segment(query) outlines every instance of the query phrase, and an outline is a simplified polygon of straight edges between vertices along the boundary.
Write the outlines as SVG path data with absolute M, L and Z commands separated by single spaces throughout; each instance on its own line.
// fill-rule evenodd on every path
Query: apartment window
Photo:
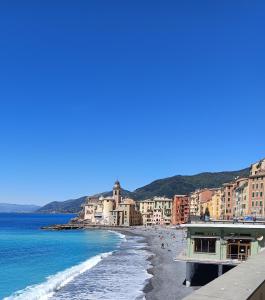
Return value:
M 256 193 L 256 197 L 258 197 L 259 193 L 257 191 Z
M 252 201 L 252 207 L 254 207 L 254 201 Z
M 263 183 L 261 183 L 261 189 L 263 189 Z
M 256 184 L 256 189 L 258 189 L 258 184 Z
M 254 191 L 255 187 L 255 184 L 252 184 L 252 188 Z
M 216 251 L 216 239 L 200 238 L 195 238 L 194 241 L 194 252 L 209 253 L 215 253 Z
M 252 197 L 255 197 L 255 193 L 253 191 L 252 193 Z
M 263 195 L 263 192 L 260 192 L 260 197 L 264 196 Z
M 260 206 L 264 205 L 263 204 L 261 200 L 260 202 Z

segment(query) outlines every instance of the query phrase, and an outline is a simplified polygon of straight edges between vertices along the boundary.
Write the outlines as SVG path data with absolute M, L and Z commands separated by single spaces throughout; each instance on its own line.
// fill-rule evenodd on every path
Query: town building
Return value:
M 233 195 L 233 200 L 234 214 L 233 212 L 234 217 L 239 218 L 243 218 L 248 215 L 249 197 L 249 179 L 247 178 L 240 178 L 235 181 L 235 185 Z
M 190 205 L 189 204 L 190 201 L 188 196 L 186 195 L 175 195 L 173 200 L 172 219 L 172 224 L 175 225 L 186 223 L 188 222 L 190 218 L 189 209 Z
M 183 228 L 187 228 L 187 242 L 186 251 L 177 257 L 177 261 L 186 261 L 186 285 L 189 286 L 192 284 L 193 277 L 199 267 L 206 267 L 211 266 L 211 269 L 215 277 L 222 275 L 224 272 L 246 260 L 251 256 L 260 252 L 265 246 L 265 225 L 261 224 L 225 223 L 196 223 L 183 225 Z M 200 272 L 204 272 L 201 268 Z
M 222 190 L 222 194 L 223 212 L 223 216 L 222 214 L 223 219 L 227 219 L 228 220 L 233 219 L 234 213 L 234 201 L 233 197 L 235 185 L 235 182 L 229 182 L 231 183 L 227 183 L 223 184 Z
M 222 208 L 222 192 L 221 188 L 216 188 L 218 189 L 212 189 L 213 193 L 213 194 L 209 203 L 209 208 L 210 218 L 214 220 L 218 220 L 221 218 Z
M 142 219 L 143 225 L 148 226 L 154 225 L 153 224 L 153 220 L 154 204 L 154 200 L 152 199 L 146 199 L 148 200 L 139 201 L 140 210 L 141 216 L 142 214 Z
M 263 159 L 258 162 L 251 165 L 249 180 L 249 211 L 252 216 L 256 218 L 260 218 L 265 217 L 265 189 L 264 191 L 265 185 L 265 159 Z
M 191 217 L 200 216 L 200 201 L 199 197 L 200 191 L 199 189 L 197 190 L 196 190 L 190 194 L 190 215 Z
M 84 223 L 94 225 L 117 226 L 128 226 L 141 225 L 142 221 L 141 214 L 138 206 L 136 202 L 132 199 L 125 198 L 124 200 L 122 197 L 122 190 L 119 181 L 116 181 L 113 188 L 113 193 L 112 197 L 88 197 L 81 213 L 80 216 L 81 219 Z
M 210 202 L 214 193 L 214 189 L 209 189 L 205 188 L 205 189 L 200 190 L 199 195 L 199 201 L 200 205 L 199 208 L 199 212 L 201 216 L 205 214 L 207 207 L 209 210 L 210 204 Z
M 153 197 L 155 198 L 139 201 L 140 210 L 142 217 L 143 225 L 147 226 L 154 225 L 170 225 L 171 223 L 172 211 L 172 199 L 164 197 Z

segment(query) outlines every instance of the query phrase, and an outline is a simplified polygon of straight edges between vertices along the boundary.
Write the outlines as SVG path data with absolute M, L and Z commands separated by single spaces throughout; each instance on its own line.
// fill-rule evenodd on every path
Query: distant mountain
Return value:
M 85 201 L 87 197 L 88 196 L 84 196 L 77 199 L 72 199 L 60 202 L 58 201 L 51 202 L 42 207 L 38 209 L 38 212 L 45 213 L 58 213 L 56 212 L 65 213 L 77 213 L 81 210 L 81 206 Z
M 122 190 L 123 197 L 130 197 L 136 200 L 141 200 L 151 198 L 155 196 L 165 196 L 170 198 L 177 194 L 187 194 L 199 188 L 216 188 L 221 186 L 222 184 L 233 180 L 237 177 L 249 177 L 249 168 L 237 171 L 217 172 L 209 172 L 188 176 L 177 175 L 175 176 L 157 180 L 132 192 L 126 190 Z M 38 212 L 52 213 L 56 212 L 69 213 L 77 213 L 81 210 L 81 206 L 86 200 L 87 196 L 76 199 L 73 199 L 61 202 L 52 202 L 40 208 Z M 112 191 L 97 194 L 96 196 L 104 195 L 104 197 L 112 195 Z
M 27 213 L 34 212 L 40 208 L 40 206 L 34 205 L 26 205 L 14 204 L 4 203 L 0 203 L 0 213 Z

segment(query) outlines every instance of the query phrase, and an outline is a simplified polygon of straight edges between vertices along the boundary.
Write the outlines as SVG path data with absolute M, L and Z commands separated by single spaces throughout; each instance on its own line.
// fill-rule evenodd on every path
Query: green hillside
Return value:
M 154 196 L 161 196 L 172 197 L 176 194 L 187 194 L 199 188 L 215 188 L 219 187 L 224 183 L 231 181 L 237 177 L 248 177 L 249 173 L 249 168 L 237 171 L 224 172 L 220 172 L 210 173 L 211 172 L 201 173 L 196 175 L 186 176 L 179 175 L 163 179 L 157 180 L 147 185 L 135 190 L 132 194 L 133 198 L 140 200 L 150 198 Z

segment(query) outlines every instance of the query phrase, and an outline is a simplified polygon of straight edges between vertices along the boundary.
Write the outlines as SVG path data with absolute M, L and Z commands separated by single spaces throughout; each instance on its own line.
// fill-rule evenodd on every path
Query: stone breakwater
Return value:
M 122 226 L 123 227 L 115 226 L 111 226 L 97 225 L 79 224 L 73 224 L 70 223 L 66 224 L 57 224 L 46 226 L 42 226 L 41 229 L 46 230 L 66 230 L 85 229 L 101 229 L 110 230 L 119 229 L 121 230 L 130 227 Z

